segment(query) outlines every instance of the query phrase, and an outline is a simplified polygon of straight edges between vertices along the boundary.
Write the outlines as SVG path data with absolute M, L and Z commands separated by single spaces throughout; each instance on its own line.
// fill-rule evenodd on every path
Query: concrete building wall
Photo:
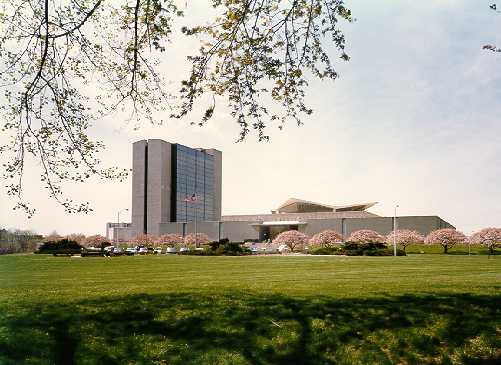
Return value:
M 383 235 L 390 233 L 393 229 L 392 218 L 386 217 L 378 217 L 374 218 L 347 219 L 345 219 L 345 237 L 348 237 L 352 232 L 363 229 L 368 229 L 373 230 Z
M 315 234 L 328 229 L 332 229 L 342 234 L 347 238 L 354 231 L 362 229 L 367 229 L 374 230 L 385 236 L 393 230 L 393 217 L 376 217 L 374 218 L 354 218 L 332 219 L 313 219 L 307 220 L 306 225 L 300 225 L 298 229 L 311 237 Z M 225 238 L 235 242 L 242 242 L 246 240 L 255 240 L 259 239 L 259 234 L 258 230 L 254 225 L 256 221 L 223 221 L 221 222 L 197 222 L 197 232 L 207 234 L 212 241 Z M 412 216 L 410 217 L 397 217 L 398 229 L 409 229 L 416 230 L 425 235 L 436 229 L 445 228 L 455 228 L 440 218 L 435 216 Z M 183 224 L 185 234 L 194 233 L 195 229 L 194 221 L 187 223 L 162 223 L 160 226 L 160 234 L 167 233 L 176 233 L 183 234 Z
M 200 233 L 204 233 L 208 235 L 211 241 L 215 241 L 219 240 L 219 221 L 204 221 L 202 222 L 197 222 L 196 232 Z M 185 234 L 195 234 L 195 222 L 188 222 L 185 229 L 186 229 Z
M 173 233 L 183 235 L 184 223 L 180 222 L 164 222 L 159 224 L 159 226 L 160 234 L 164 234 Z
M 437 229 L 448 228 L 456 228 L 450 224 L 437 216 L 410 216 L 408 217 L 397 217 L 397 229 L 409 229 L 418 231 L 420 233 L 425 235 L 432 231 Z
M 128 242 L 132 240 L 136 235 L 134 230 L 130 227 L 122 227 L 118 228 L 113 228 L 113 238 L 112 242 L 114 242 L 118 240 L 118 242 Z
M 132 189 L 132 204 L 131 211 L 132 229 L 135 234 L 145 233 L 145 189 L 146 183 L 145 179 L 146 167 L 146 156 L 147 140 L 142 140 L 133 143 Z
M 315 234 L 328 229 L 334 230 L 342 234 L 342 219 L 317 219 L 315 220 L 308 220 L 307 223 L 308 223 L 304 228 L 304 233 L 311 237 Z
M 250 224 L 254 222 L 223 222 L 222 225 L 221 238 L 227 238 L 231 241 L 238 242 L 242 242 L 246 240 L 257 240 L 259 237 L 259 233 L 257 229 L 250 225 Z
M 299 227 L 299 230 L 311 237 L 315 234 L 328 229 L 332 229 L 342 234 L 347 237 L 354 231 L 362 229 L 368 229 L 376 231 L 385 236 L 393 230 L 393 217 L 375 217 L 373 218 L 353 218 L 331 219 L 310 219 L 306 221 L 307 225 Z M 416 216 L 414 217 L 397 217 L 397 228 L 402 229 L 409 229 L 416 230 L 425 235 L 436 229 L 443 228 L 455 228 L 440 218 L 435 216 Z M 227 238 L 233 241 L 243 241 L 247 239 L 258 239 L 258 231 L 251 225 L 257 223 L 254 221 L 226 221 L 222 223 L 222 231 L 221 238 Z
M 222 152 L 218 150 L 214 149 L 208 149 L 206 152 L 214 156 L 214 181 L 213 185 L 214 187 L 214 213 L 213 217 L 217 220 L 221 220 L 222 214 L 222 208 L 221 210 L 222 202 Z
M 149 139 L 148 144 L 147 186 L 147 233 L 154 235 L 160 234 L 160 228 L 159 224 L 163 222 L 170 222 L 170 217 L 171 209 L 170 205 L 171 197 L 171 144 L 162 140 L 156 139 Z

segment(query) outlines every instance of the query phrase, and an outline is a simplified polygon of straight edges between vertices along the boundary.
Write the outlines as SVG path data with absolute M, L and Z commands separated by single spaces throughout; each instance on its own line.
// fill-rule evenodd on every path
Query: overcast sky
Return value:
M 490 1 L 477 0 L 379 1 L 354 0 L 347 2 L 357 20 L 354 24 L 344 24 L 351 61 L 337 66 L 341 77 L 335 82 L 312 82 L 308 99 L 315 111 L 300 128 L 290 123 L 282 132 L 272 130 L 270 143 L 258 143 L 253 135 L 244 143 L 234 143 L 238 135 L 238 127 L 223 108 L 219 108 L 214 120 L 202 128 L 189 125 L 188 121 L 170 121 L 159 127 L 143 125 L 137 132 L 119 118 L 101 121 L 91 131 L 106 143 L 107 149 L 102 158 L 106 163 L 131 168 L 132 142 L 140 139 L 159 138 L 195 147 L 217 148 L 223 152 L 223 214 L 244 214 L 268 212 L 291 196 L 336 205 L 373 201 L 380 203 L 369 211 L 382 215 L 393 215 L 394 204 L 399 204 L 398 215 L 438 215 L 466 233 L 487 226 L 501 226 L 501 56 L 481 50 L 484 44 L 501 44 L 501 17 L 489 10 Z M 105 233 L 105 222 L 117 221 L 117 211 L 131 206 L 131 179 L 121 183 L 96 180 L 71 187 L 68 192 L 75 199 L 89 200 L 95 211 L 87 215 L 67 215 L 62 208 L 46 197 L 34 169 L 28 175 L 27 193 L 37 210 L 32 220 L 11 209 L 14 203 L 2 193 L 0 209 L 0 227 L 31 229 L 44 234 L 55 230 L 61 234 L 82 232 L 86 234 Z M 177 71 L 186 67 L 181 58 L 172 57 L 164 68 L 165 75 L 177 80 Z M 174 41 L 169 54 L 182 55 L 192 44 Z M 204 13 L 199 5 L 190 4 L 185 12 Z M 121 220 L 130 221 L 130 212 L 122 212 Z

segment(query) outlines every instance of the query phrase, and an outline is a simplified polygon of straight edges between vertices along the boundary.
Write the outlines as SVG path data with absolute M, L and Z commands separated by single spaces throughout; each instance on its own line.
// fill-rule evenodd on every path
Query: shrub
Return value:
M 82 248 L 77 242 L 66 239 L 62 239 L 58 241 L 52 241 L 44 242 L 39 248 L 36 253 L 41 254 L 73 254 L 80 253 Z
M 344 253 L 341 249 L 341 247 L 331 246 L 321 246 L 310 250 L 310 254 L 315 255 L 343 255 Z
M 325 230 L 321 232 L 316 234 L 309 240 L 309 244 L 312 245 L 316 246 L 329 247 L 336 245 L 338 245 L 342 243 L 342 235 L 339 233 L 333 230 Z
M 243 255 L 252 254 L 251 250 L 243 246 L 239 243 L 235 242 L 227 242 L 229 243 L 221 244 L 214 252 L 218 255 L 236 256 Z
M 447 254 L 449 248 L 450 248 L 456 244 L 458 244 L 466 242 L 466 237 L 463 233 L 451 228 L 444 229 L 440 229 L 433 231 L 426 237 L 425 242 L 427 244 L 440 244 L 444 249 L 444 253 Z
M 393 249 L 387 247 L 384 243 L 377 242 L 375 243 L 371 242 L 363 243 L 351 242 L 347 242 L 342 246 L 341 250 L 345 255 L 350 256 L 393 256 Z M 396 251 L 398 256 L 404 256 L 406 255 L 404 250 L 400 249 Z
M 0 255 L 10 254 L 14 253 L 14 249 L 10 247 L 0 247 Z
M 273 243 L 282 245 L 286 245 L 293 253 L 295 249 L 300 249 L 305 246 L 308 241 L 308 236 L 301 232 L 294 230 L 289 230 L 291 231 L 286 231 L 279 234 L 273 241 Z
M 424 243 L 424 236 L 416 231 L 412 230 L 403 229 L 401 230 L 392 231 L 386 238 L 386 243 L 391 246 L 394 242 L 399 245 L 402 246 L 404 251 L 406 250 L 406 246 L 413 244 Z
M 385 238 L 381 235 L 375 231 L 371 230 L 358 230 L 353 232 L 352 233 L 348 239 L 349 242 L 358 243 L 383 243 L 385 242 Z

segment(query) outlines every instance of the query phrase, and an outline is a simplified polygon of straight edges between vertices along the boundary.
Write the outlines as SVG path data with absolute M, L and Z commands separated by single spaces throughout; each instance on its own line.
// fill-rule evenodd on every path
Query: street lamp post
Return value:
M 397 256 L 396 236 L 397 222 L 397 208 L 399 207 L 398 203 L 394 208 L 394 212 L 393 227 L 393 240 L 394 256 Z
M 117 226 L 115 232 L 115 233 L 119 232 L 117 231 L 120 226 L 120 213 L 123 212 L 130 210 L 127 208 L 124 209 L 120 210 L 117 213 Z M 115 241 L 118 245 L 118 234 L 115 234 Z

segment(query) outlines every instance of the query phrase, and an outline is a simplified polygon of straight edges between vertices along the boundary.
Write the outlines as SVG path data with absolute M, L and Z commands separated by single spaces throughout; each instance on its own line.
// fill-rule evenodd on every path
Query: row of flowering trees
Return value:
M 352 233 L 346 240 L 350 242 L 361 243 L 382 243 L 393 244 L 394 242 L 404 248 L 411 244 L 440 244 L 444 249 L 444 253 L 447 253 L 450 248 L 456 244 L 468 243 L 485 245 L 492 254 L 494 249 L 501 244 L 501 228 L 485 228 L 475 233 L 468 238 L 461 232 L 451 228 L 434 230 L 425 237 L 416 231 L 405 229 L 397 230 L 385 236 L 382 235 L 372 230 L 359 230 Z M 273 242 L 277 244 L 285 244 L 292 252 L 309 244 L 310 245 L 328 247 L 340 244 L 343 238 L 341 234 L 333 230 L 326 230 L 317 234 L 310 238 L 302 232 L 296 231 L 287 231 L 278 235 Z
M 198 246 L 200 245 L 209 243 L 210 241 L 209 237 L 203 233 L 192 234 L 188 234 L 184 237 L 179 234 L 172 233 L 170 234 L 164 234 L 159 236 L 140 234 L 128 242 L 131 244 L 148 246 L 159 245 L 178 245 L 176 244 L 194 245 Z
M 95 235 L 87 236 L 83 234 L 72 234 L 63 236 L 56 233 L 53 233 L 48 235 L 43 238 L 43 242 L 56 242 L 65 239 L 76 242 L 80 245 L 85 246 L 98 246 L 106 242 L 110 242 L 107 238 L 101 235 Z
M 195 245 L 199 246 L 199 245 L 211 242 L 209 238 L 205 233 L 189 234 L 184 237 L 182 235 L 171 233 L 173 234 L 166 234 L 158 236 L 141 234 L 135 237 L 127 243 L 134 245 L 142 245 L 146 246 L 161 245 L 174 245 L 178 244 Z M 99 246 L 103 243 L 111 241 L 101 235 L 96 235 L 86 236 L 83 234 L 73 234 L 62 236 L 56 233 L 53 233 L 44 237 L 44 242 L 54 241 L 58 241 L 65 239 L 76 242 L 83 246 Z

